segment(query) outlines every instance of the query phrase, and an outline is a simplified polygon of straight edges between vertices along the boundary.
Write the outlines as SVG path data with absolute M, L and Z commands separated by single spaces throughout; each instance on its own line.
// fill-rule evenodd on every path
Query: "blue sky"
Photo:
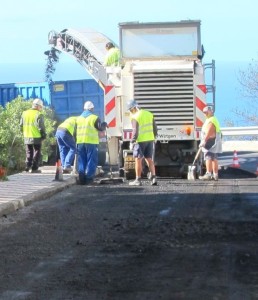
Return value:
M 200 19 L 202 23 L 202 39 L 206 52 L 206 60 L 215 59 L 221 61 L 249 61 L 258 56 L 257 22 L 258 18 L 258 0 L 227 0 L 208 1 L 204 0 L 160 0 L 155 2 L 143 0 L 130 0 L 129 2 L 118 0 L 100 1 L 100 2 L 81 0 L 68 1 L 60 0 L 22 0 L 10 0 L 1 5 L 0 15 L 1 29 L 0 33 L 1 39 L 1 57 L 2 63 L 18 63 L 39 62 L 45 59 L 43 53 L 48 47 L 47 39 L 48 33 L 52 29 L 59 31 L 65 28 L 74 28 L 91 27 L 105 34 L 118 43 L 118 23 L 130 21 L 150 22 L 161 21 L 176 21 L 190 19 Z
M 0 62 L 0 83 L 23 82 L 37 82 L 45 80 L 44 73 L 46 62 L 44 51 L 50 49 L 48 42 L 48 34 L 51 30 L 60 31 L 66 28 L 79 28 L 90 27 L 101 32 L 119 44 L 119 38 L 118 23 L 123 22 L 135 21 L 144 22 L 164 22 L 194 19 L 202 22 L 201 29 L 202 43 L 205 49 L 204 62 L 210 63 L 213 58 L 216 62 L 216 73 L 217 107 L 220 117 L 224 119 L 232 109 L 243 102 L 237 90 L 237 74 L 240 69 L 244 69 L 253 59 L 258 60 L 258 39 L 257 35 L 258 5 L 258 0 L 218 0 L 214 1 L 202 0 L 161 0 L 157 1 L 135 0 L 125 1 L 117 0 L 99 1 L 75 0 L 71 1 L 63 0 L 8 0 L 1 5 L 0 14 L 0 35 L 1 39 Z M 62 80 L 83 79 L 88 77 L 87 71 L 72 58 L 62 53 L 52 80 Z M 71 67 L 67 68 L 68 63 Z

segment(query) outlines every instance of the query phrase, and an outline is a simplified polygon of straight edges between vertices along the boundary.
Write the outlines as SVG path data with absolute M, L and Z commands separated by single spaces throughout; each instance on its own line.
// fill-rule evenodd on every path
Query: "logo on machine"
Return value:
M 157 137 L 157 139 L 164 139 L 169 140 L 170 139 L 174 139 L 178 136 L 175 134 L 158 134 Z

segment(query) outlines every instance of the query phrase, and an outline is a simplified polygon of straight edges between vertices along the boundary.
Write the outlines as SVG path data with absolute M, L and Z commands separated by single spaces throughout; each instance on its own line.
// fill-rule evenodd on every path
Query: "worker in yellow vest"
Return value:
M 56 139 L 59 150 L 61 163 L 63 169 L 63 173 L 71 173 L 73 169 L 72 170 L 72 166 L 74 162 L 76 151 L 75 133 L 76 125 L 76 119 L 78 118 L 73 116 L 68 118 L 58 126 L 56 133 Z
M 199 180 L 213 180 L 218 181 L 218 154 L 222 152 L 222 136 L 218 119 L 214 115 L 213 107 L 207 106 L 202 110 L 206 117 L 206 120 L 202 126 L 201 137 L 201 141 L 199 147 L 201 147 L 204 154 L 205 163 L 206 167 L 206 172 L 203 176 L 199 176 Z
M 112 42 L 108 42 L 106 45 L 106 50 L 108 51 L 105 58 L 104 62 L 104 66 L 119 66 L 120 58 L 120 50 L 116 47 L 115 46 Z
M 129 185 L 136 186 L 142 185 L 141 179 L 142 173 L 142 162 L 144 157 L 150 172 L 151 185 L 157 185 L 157 181 L 154 162 L 155 144 L 155 138 L 157 134 L 157 128 L 154 117 L 152 113 L 146 110 L 140 108 L 135 100 L 132 100 L 127 103 L 127 108 L 130 112 L 133 131 L 133 133 L 130 148 L 133 152 L 133 156 L 135 159 L 135 169 L 136 177 L 135 181 L 129 183 Z
M 102 122 L 98 116 L 93 113 L 94 108 L 94 104 L 90 101 L 86 101 L 84 105 L 84 110 L 82 114 L 77 118 L 77 125 L 76 138 L 78 157 L 78 169 L 79 179 L 78 183 L 82 185 L 92 183 L 95 175 L 98 163 L 98 159 L 99 131 L 103 131 L 106 130 L 107 124 L 106 122 Z
M 27 110 L 22 113 L 22 116 L 20 121 L 20 125 L 23 132 L 25 148 L 26 148 L 26 161 L 25 171 L 35 173 L 40 172 L 38 169 L 41 156 L 41 151 L 42 141 L 46 138 L 46 134 L 44 122 L 44 118 L 41 112 L 43 108 L 43 102 L 40 98 L 35 98 L 32 103 L 32 108 Z

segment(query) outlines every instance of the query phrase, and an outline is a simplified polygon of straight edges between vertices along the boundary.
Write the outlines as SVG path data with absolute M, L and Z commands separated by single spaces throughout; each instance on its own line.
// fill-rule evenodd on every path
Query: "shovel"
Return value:
M 101 184 L 111 184 L 122 183 L 124 182 L 123 178 L 118 178 L 120 177 L 115 178 L 113 175 L 112 166 L 111 167 L 110 157 L 110 153 L 108 140 L 107 129 L 106 130 L 106 142 L 107 146 L 108 160 L 109 165 L 110 169 L 110 176 L 111 177 L 102 179 L 98 182 Z
M 187 179 L 190 180 L 195 180 L 196 178 L 196 168 L 195 163 L 199 156 L 202 150 L 202 148 L 199 148 L 197 152 L 193 162 L 192 165 L 188 166 L 188 172 Z

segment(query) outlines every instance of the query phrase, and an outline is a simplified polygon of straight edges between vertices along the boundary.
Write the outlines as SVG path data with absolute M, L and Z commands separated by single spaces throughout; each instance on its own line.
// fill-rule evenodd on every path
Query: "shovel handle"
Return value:
M 199 148 L 194 159 L 193 164 L 194 165 L 202 150 L 202 148 Z

